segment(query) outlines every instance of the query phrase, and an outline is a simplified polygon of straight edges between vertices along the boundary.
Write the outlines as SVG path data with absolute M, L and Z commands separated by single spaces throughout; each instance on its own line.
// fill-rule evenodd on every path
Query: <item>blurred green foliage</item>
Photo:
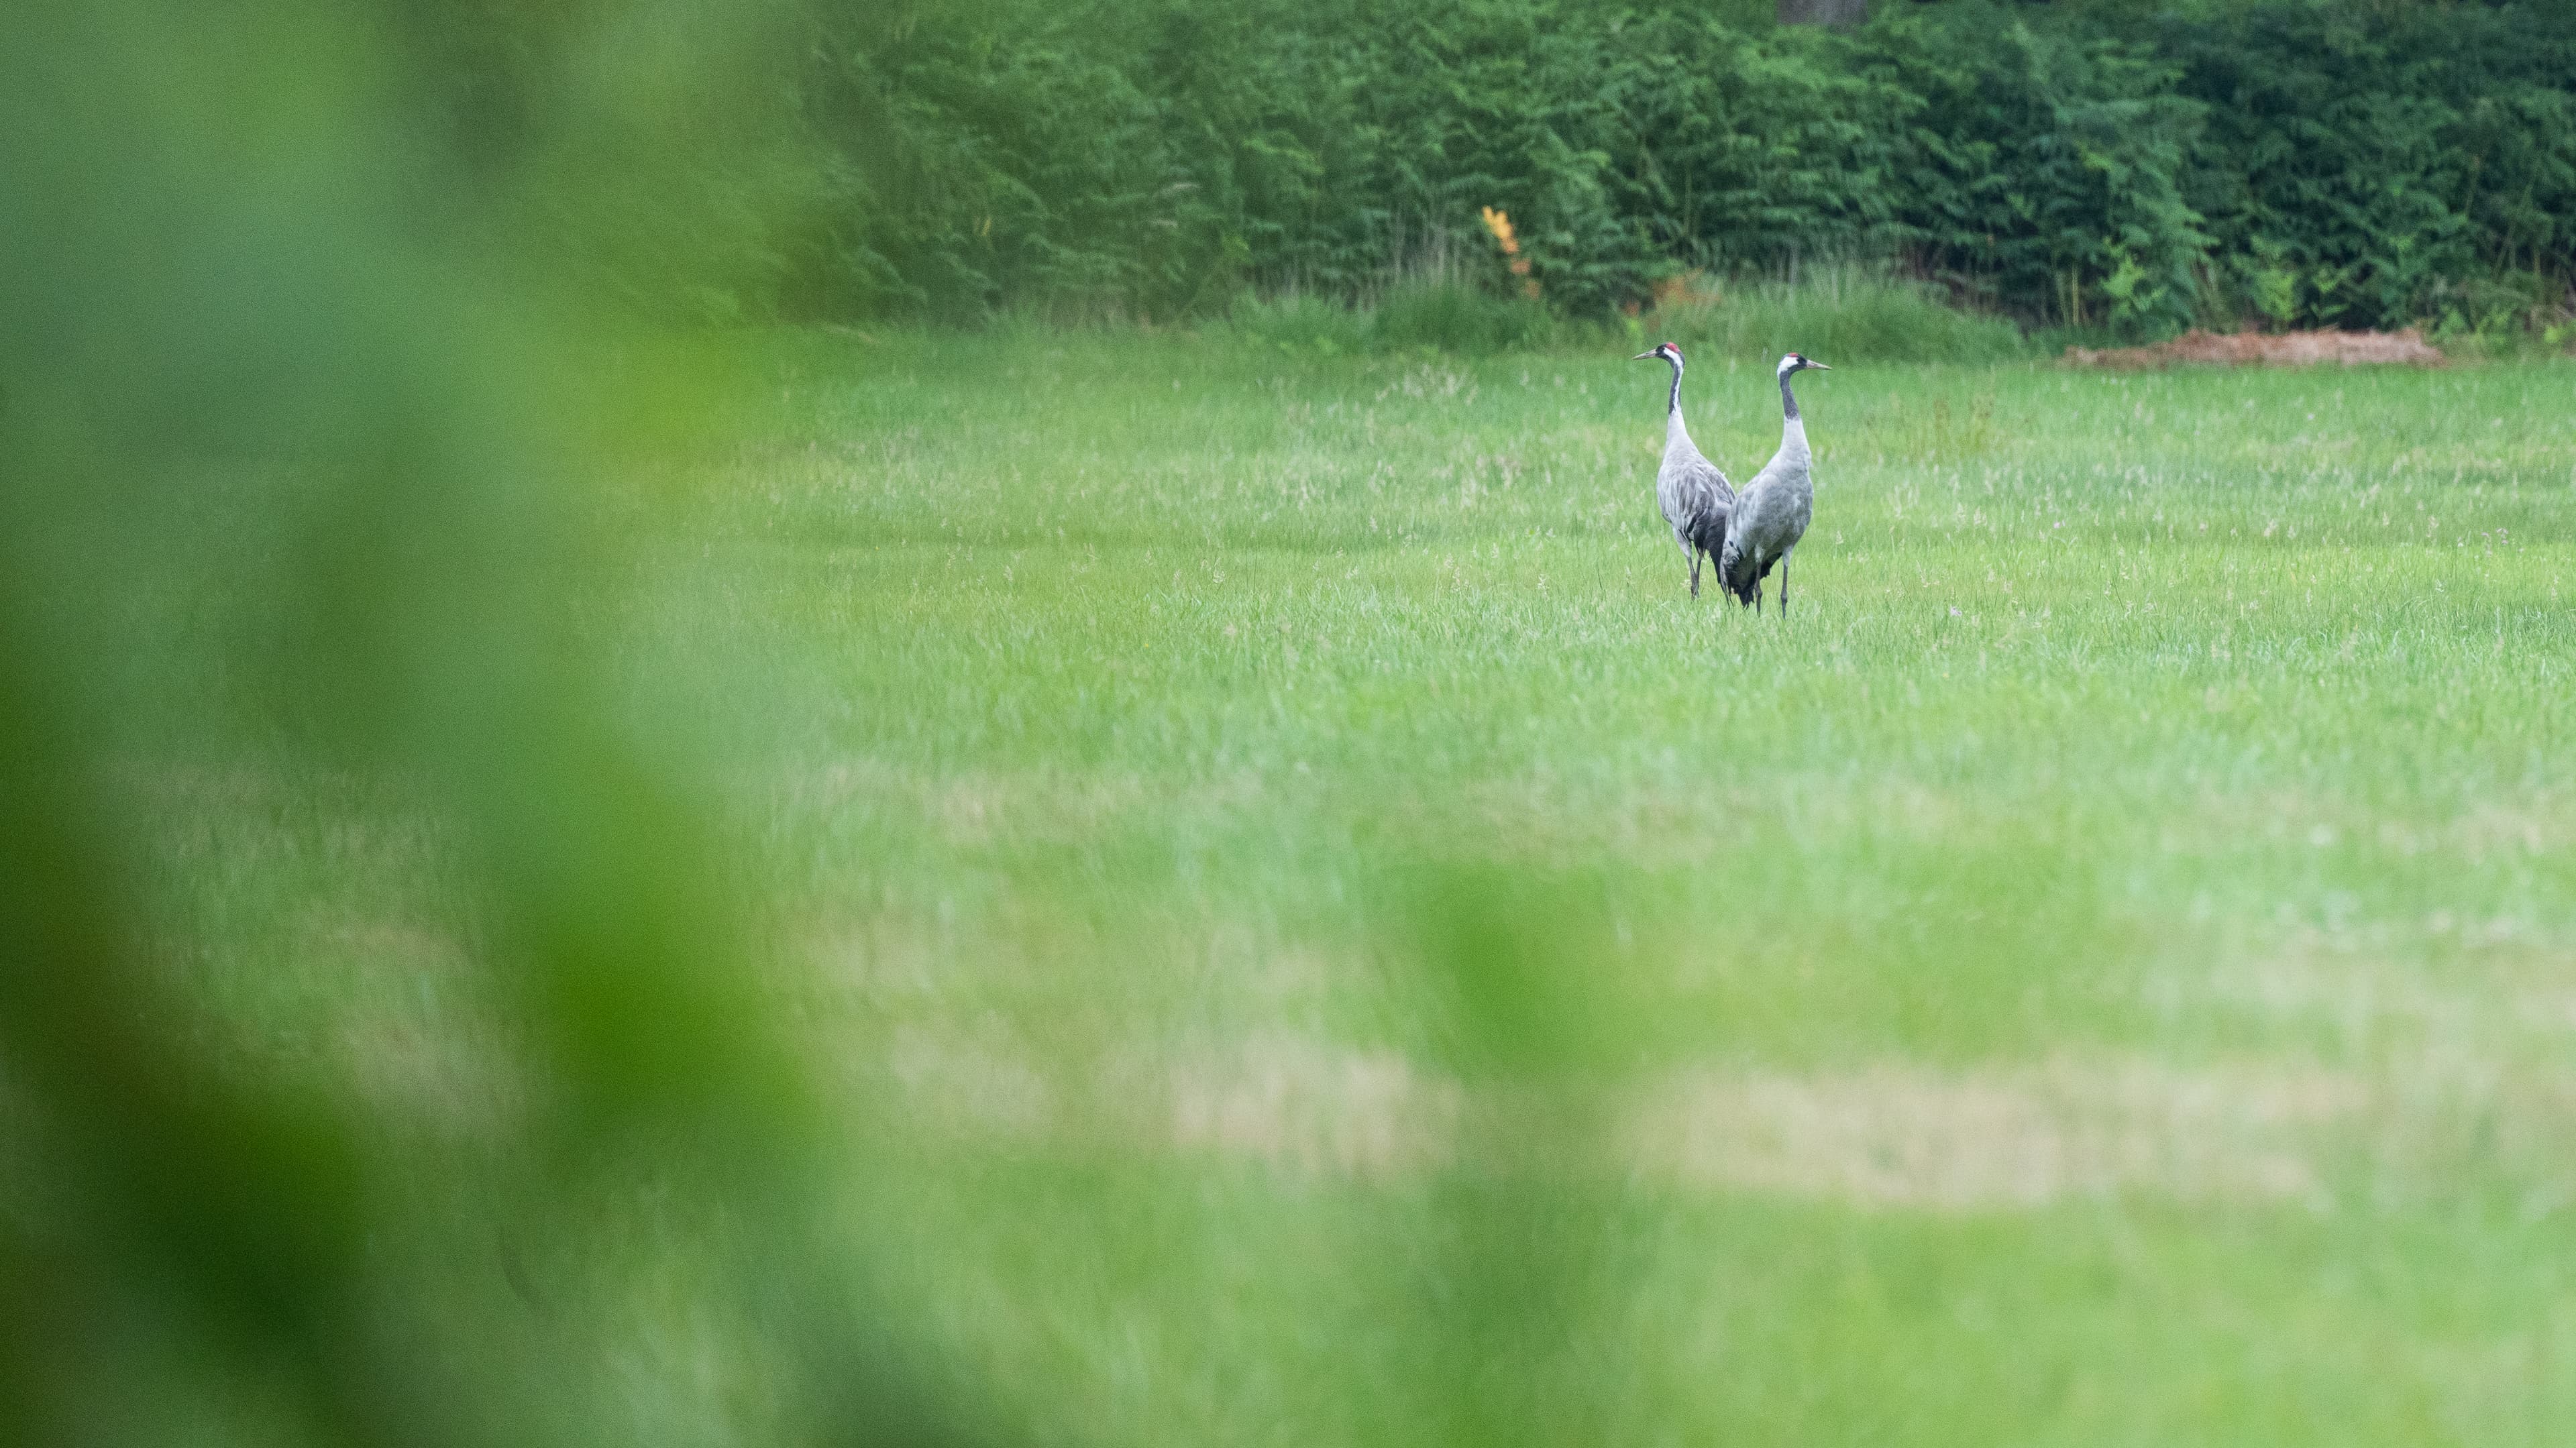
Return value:
M 783 303 L 866 178 L 806 142 L 811 11 L 642 0 L 548 5 L 100 0 L 0 12 L 0 670 L 0 1440 L 14 1444 L 951 1443 L 1043 1434 L 1058 1414 L 999 1393 L 944 1345 L 909 1242 L 961 1240 L 893 1114 L 817 1068 L 886 1057 L 870 1019 L 836 1022 L 828 1054 L 811 1050 L 771 882 L 746 879 L 703 679 L 638 667 L 614 621 L 643 588 L 637 518 L 684 513 L 745 392 L 708 322 Z M 1466 1228 L 1448 1260 L 1472 1278 L 1505 1250 Z M 1479 1351 L 1503 1352 L 1535 1305 L 1486 1320 Z M 997 1195 L 1106 1211 L 1060 1181 Z M 1463 1399 L 1430 1382 L 1412 1411 L 1444 1415 Z M 911 19 L 870 11 L 849 22 L 900 39 Z M 1516 1293 L 1555 1270 L 1512 1259 Z
M 775 284 L 769 229 L 793 222 L 791 112 L 767 88 L 794 33 L 758 8 L 652 3 L 382 7 L 319 0 L 99 1 L 0 13 L 0 685 L 0 1439 L 13 1443 L 622 1443 L 711 1439 L 686 1412 L 648 1413 L 631 1379 L 656 1335 L 704 1327 L 724 1385 L 714 1426 L 780 1441 L 935 1441 L 959 1432 L 879 1318 L 864 1244 L 819 1251 L 812 1091 L 750 981 L 762 944 L 725 874 L 684 740 L 622 724 L 583 612 L 604 595 L 601 520 L 638 462 L 703 434 L 723 393 L 688 349 L 636 324 Z M 440 841 L 406 892 L 473 948 L 453 970 L 381 946 L 350 949 L 344 981 L 313 976 L 301 930 L 257 942 L 239 975 L 209 970 L 180 903 L 222 894 L 227 850 L 174 873 L 161 850 L 171 799 L 279 779 L 299 798 L 340 779 Z M 329 1037 L 288 1048 L 296 1000 L 342 993 L 383 970 L 382 1011 L 344 1061 Z M 490 1053 L 458 1098 L 387 1099 L 361 1083 L 468 1047 Z M 316 911 L 366 852 L 343 845 L 312 876 Z

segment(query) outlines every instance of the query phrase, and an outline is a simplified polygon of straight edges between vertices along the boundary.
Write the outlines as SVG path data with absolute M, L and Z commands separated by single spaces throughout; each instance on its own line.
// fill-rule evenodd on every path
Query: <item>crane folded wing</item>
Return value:
M 1720 470 L 1703 458 L 1685 475 L 1683 493 L 1688 511 L 1683 533 L 1694 546 L 1715 557 L 1724 541 L 1736 495 Z

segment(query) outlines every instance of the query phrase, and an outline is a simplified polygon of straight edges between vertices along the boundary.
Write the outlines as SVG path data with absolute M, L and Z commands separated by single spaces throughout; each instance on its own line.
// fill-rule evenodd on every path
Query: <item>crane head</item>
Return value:
M 1778 366 L 1778 373 L 1784 377 L 1796 371 L 1811 369 L 1816 370 L 1833 370 L 1825 364 L 1813 361 L 1794 351 L 1784 355 Z
M 1666 341 L 1648 352 L 1639 354 L 1630 360 L 1664 359 L 1677 367 L 1683 364 L 1682 350 Z

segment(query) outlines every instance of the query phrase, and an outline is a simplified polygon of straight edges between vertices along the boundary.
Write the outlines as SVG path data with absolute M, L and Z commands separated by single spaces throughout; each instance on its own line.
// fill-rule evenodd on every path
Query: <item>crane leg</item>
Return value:
M 1785 620 L 1789 607 L 1789 580 L 1788 557 L 1784 555 L 1781 564 L 1782 581 L 1780 586 L 1779 603 Z
M 1689 577 L 1690 595 L 1694 600 L 1699 596 L 1700 590 L 1701 562 L 1699 555 L 1694 552 L 1690 559 L 1690 572 Z

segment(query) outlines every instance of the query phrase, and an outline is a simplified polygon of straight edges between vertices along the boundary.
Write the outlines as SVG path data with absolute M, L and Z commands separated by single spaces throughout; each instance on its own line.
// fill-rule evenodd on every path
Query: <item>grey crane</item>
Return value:
M 1656 478 L 1657 502 L 1688 564 L 1691 596 L 1698 597 L 1703 553 L 1713 565 L 1726 537 L 1735 495 L 1723 473 L 1700 453 L 1689 436 L 1679 398 L 1685 364 L 1681 349 L 1668 342 L 1630 360 L 1662 359 L 1672 368 L 1665 451 Z
M 1800 370 L 1832 370 L 1793 352 L 1782 357 L 1777 370 L 1784 406 L 1784 428 L 1781 446 L 1760 473 L 1745 488 L 1732 509 L 1717 562 L 1719 583 L 1742 603 L 1760 610 L 1761 584 L 1775 563 L 1781 567 L 1779 602 L 1785 617 L 1788 607 L 1788 559 L 1810 522 L 1813 494 L 1811 455 L 1798 405 L 1791 388 L 1791 377 Z

